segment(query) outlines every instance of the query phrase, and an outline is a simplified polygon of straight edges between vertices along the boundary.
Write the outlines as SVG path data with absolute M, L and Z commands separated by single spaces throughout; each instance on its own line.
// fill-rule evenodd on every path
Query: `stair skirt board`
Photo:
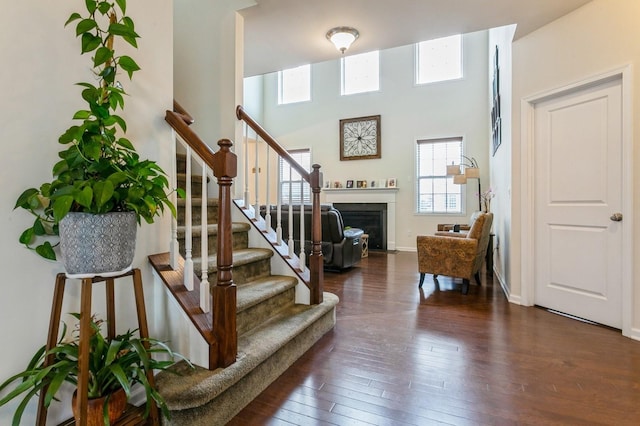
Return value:
M 283 373 L 301 356 L 335 326 L 335 307 L 338 302 L 338 297 L 330 293 L 324 293 L 324 302 L 319 305 L 293 308 L 297 310 L 303 309 L 307 311 L 297 315 L 304 324 L 296 324 L 298 320 L 292 321 L 290 316 L 285 317 L 282 324 L 270 328 L 268 323 L 264 328 L 240 337 L 238 358 L 236 363 L 227 368 L 210 371 L 198 367 L 194 370 L 189 370 L 178 364 L 177 368 L 182 376 L 178 376 L 165 372 L 158 374 L 157 381 L 160 393 L 164 396 L 171 411 L 171 420 L 165 420 L 163 424 L 179 426 L 208 426 L 225 424 Z M 289 332 L 293 336 L 281 335 Z

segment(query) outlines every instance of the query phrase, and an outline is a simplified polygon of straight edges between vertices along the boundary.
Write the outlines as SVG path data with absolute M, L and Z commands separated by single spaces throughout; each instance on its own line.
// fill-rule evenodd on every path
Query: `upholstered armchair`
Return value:
M 438 235 L 430 236 L 417 236 L 418 267 L 420 275 L 419 289 L 423 284 L 426 273 L 433 274 L 434 279 L 439 275 L 462 278 L 463 282 L 462 293 L 467 295 L 469 288 L 469 283 L 472 277 L 476 278 L 477 285 L 481 285 L 479 272 L 486 255 L 493 218 L 493 213 L 480 213 L 466 235 L 449 232 L 438 232 Z

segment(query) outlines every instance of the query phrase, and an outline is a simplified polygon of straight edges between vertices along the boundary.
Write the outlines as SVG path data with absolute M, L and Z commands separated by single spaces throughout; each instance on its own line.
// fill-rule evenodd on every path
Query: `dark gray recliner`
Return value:
M 345 229 L 341 213 L 330 205 L 321 205 L 322 249 L 324 264 L 325 268 L 342 270 L 356 265 L 362 259 L 362 245 L 361 238 L 363 230 L 355 228 Z M 304 211 L 305 239 L 305 252 L 309 257 L 311 250 L 311 224 L 311 205 L 305 205 Z M 296 254 L 299 253 L 300 235 L 300 205 L 293 205 L 293 235 Z M 288 241 L 289 235 L 289 205 L 281 205 L 282 217 L 282 234 L 284 242 Z M 275 231 L 277 223 L 277 206 L 270 206 L 271 226 Z M 266 215 L 266 206 L 261 206 L 260 213 L 263 219 Z

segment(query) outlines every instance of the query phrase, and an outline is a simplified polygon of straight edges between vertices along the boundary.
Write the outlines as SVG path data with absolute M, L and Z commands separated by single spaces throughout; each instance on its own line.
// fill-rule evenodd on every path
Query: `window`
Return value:
M 347 95 L 379 90 L 379 51 L 350 56 L 342 58 L 341 62 L 342 76 L 342 86 L 341 95 Z
M 423 84 L 462 78 L 463 74 L 462 67 L 462 35 L 455 35 L 448 37 L 421 42 L 416 45 L 416 84 Z
M 446 166 L 453 163 L 460 164 L 462 155 L 462 137 L 422 140 L 418 140 L 416 153 L 417 167 L 417 184 L 416 201 L 418 213 L 462 213 L 462 185 L 453 184 L 453 177 L 446 175 Z
M 281 204 L 301 204 L 301 194 L 303 194 L 303 199 L 304 203 L 311 203 L 310 187 L 294 169 L 285 161 L 279 157 L 279 171 L 281 186 Z M 301 149 L 297 150 L 288 151 L 291 156 L 307 171 L 311 171 L 311 154 L 310 149 Z
M 307 101 L 311 100 L 311 65 L 304 65 L 302 66 L 281 71 L 278 74 L 278 104 L 286 104 Z

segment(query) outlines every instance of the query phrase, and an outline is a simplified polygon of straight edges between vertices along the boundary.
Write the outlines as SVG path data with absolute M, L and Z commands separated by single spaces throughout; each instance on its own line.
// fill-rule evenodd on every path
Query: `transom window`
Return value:
M 424 84 L 462 78 L 463 74 L 462 59 L 462 35 L 455 35 L 447 37 L 421 42 L 416 44 L 416 84 Z
M 279 170 L 281 190 L 281 204 L 301 204 L 301 200 L 306 204 L 311 203 L 310 188 L 308 184 L 302 178 L 288 163 L 279 157 Z M 311 153 L 310 149 L 289 150 L 288 153 L 307 171 L 311 171 Z
M 462 157 L 462 137 L 457 137 L 437 139 L 418 140 L 416 149 L 417 171 L 416 209 L 418 213 L 463 213 L 462 198 L 462 185 L 453 184 L 453 177 L 446 175 L 446 166 L 453 163 L 459 164 Z
M 347 95 L 379 90 L 379 50 L 366 53 L 345 57 L 341 60 L 342 82 L 341 95 Z
M 283 70 L 278 73 L 278 104 L 284 104 L 302 102 L 311 100 L 311 65 L 304 65 L 294 68 Z

